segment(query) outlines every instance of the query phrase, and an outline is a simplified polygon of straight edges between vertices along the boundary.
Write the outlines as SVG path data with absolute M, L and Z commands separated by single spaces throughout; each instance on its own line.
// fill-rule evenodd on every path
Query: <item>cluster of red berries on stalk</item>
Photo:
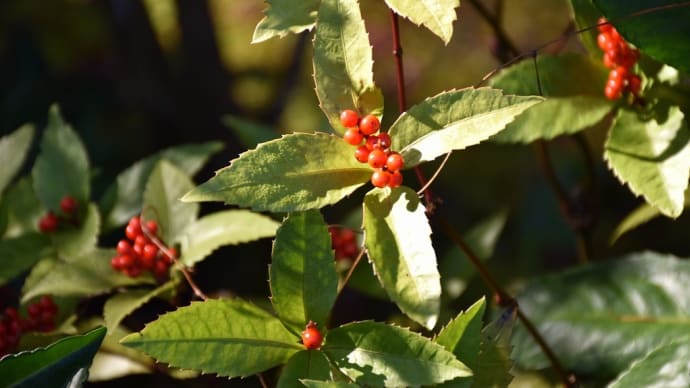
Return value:
M 60 205 L 61 215 L 56 214 L 53 211 L 49 211 L 40 218 L 38 225 L 39 231 L 42 233 L 50 233 L 56 231 L 62 222 L 66 221 L 73 221 L 79 206 L 78 202 L 74 197 L 67 195 L 61 199 Z
M 331 236 L 332 246 L 335 252 L 335 257 L 336 261 L 348 259 L 354 259 L 357 255 L 359 250 L 355 232 L 351 229 L 345 227 L 335 226 L 329 226 L 329 232 Z
M 16 351 L 22 334 L 26 332 L 33 331 L 49 332 L 55 329 L 55 318 L 58 311 L 58 307 L 50 296 L 44 295 L 40 300 L 31 304 L 27 307 L 28 319 L 22 319 L 15 307 L 7 307 L 0 319 L 0 357 Z
M 371 178 L 372 184 L 377 187 L 389 187 L 394 188 L 401 185 L 403 178 L 400 172 L 404 164 L 402 156 L 398 153 L 390 150 L 391 138 L 387 133 L 379 133 L 380 123 L 377 117 L 370 114 L 361 118 L 355 110 L 343 110 L 340 115 L 340 123 L 347 128 L 343 139 L 348 143 L 358 147 L 355 151 L 355 158 L 362 163 L 367 163 L 375 170 Z
M 639 97 L 639 93 L 641 89 L 641 78 L 631 70 L 639 58 L 639 51 L 628 44 L 618 32 L 614 26 L 608 23 L 607 19 L 602 17 L 598 21 L 598 27 L 599 33 L 597 41 L 599 46 L 604 52 L 603 61 L 606 67 L 610 69 L 609 77 L 605 87 L 605 95 L 608 99 L 613 100 L 619 99 L 625 91 L 631 92 L 635 97 Z
M 304 331 L 302 331 L 302 341 L 304 345 L 307 349 L 317 349 L 321 346 L 323 338 L 322 333 L 317 329 L 317 324 L 312 321 L 309 321 Z
M 111 264 L 112 268 L 125 274 L 131 277 L 137 277 L 146 270 L 150 271 L 159 279 L 163 279 L 167 277 L 169 268 L 177 256 L 177 251 L 173 248 L 162 247 L 164 248 L 159 250 L 159 246 L 151 239 L 156 239 L 158 243 L 162 245 L 162 242 L 156 236 L 158 226 L 156 222 L 152 220 L 147 221 L 143 226 L 139 216 L 132 217 L 125 229 L 126 239 L 121 239 L 118 243 L 116 248 L 118 255 L 111 259 Z

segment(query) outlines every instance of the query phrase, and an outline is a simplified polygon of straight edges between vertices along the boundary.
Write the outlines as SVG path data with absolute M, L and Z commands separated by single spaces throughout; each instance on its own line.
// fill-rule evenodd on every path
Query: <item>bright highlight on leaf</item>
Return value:
M 238 299 L 232 300 L 210 300 L 203 302 L 194 302 L 190 305 L 164 315 L 157 320 L 149 324 L 139 333 L 132 334 L 120 340 L 124 345 L 141 350 L 155 358 L 172 366 L 231 377 L 245 377 L 287 362 L 292 355 L 303 349 L 296 336 L 288 331 L 279 320 L 256 306 Z
M 680 215 L 684 207 L 684 193 L 687 188 L 690 175 L 690 132 L 684 119 L 684 115 L 678 107 L 671 107 L 662 114 L 646 119 L 631 111 L 621 110 L 606 141 L 604 156 L 613 172 L 620 181 L 628 185 L 634 194 L 643 196 L 648 203 L 657 208 L 666 216 L 675 218 Z
M 275 212 L 289 212 L 320 208 L 337 202 L 367 182 L 371 175 L 371 169 L 354 160 L 352 147 L 338 137 L 321 133 L 311 134 L 297 133 L 261 144 L 254 150 L 247 151 L 231 162 L 230 166 L 217 171 L 216 176 L 185 195 L 182 200 L 187 202 L 206 201 L 219 201 L 260 210 L 267 210 Z
M 402 186 L 395 189 L 374 189 L 367 194 L 364 201 L 364 216 L 365 244 L 369 259 L 373 265 L 376 274 L 392 301 L 396 303 L 402 312 L 429 329 L 433 328 L 437 322 L 440 306 L 441 288 L 435 253 L 430 238 L 431 232 L 424 208 L 417 195 L 412 189 Z
M 274 37 L 284 37 L 289 33 L 298 33 L 313 28 L 316 21 L 316 15 L 320 0 L 265 0 L 269 7 L 265 11 L 265 17 L 258 22 L 253 35 L 252 43 L 259 43 Z
M 502 130 L 518 115 L 530 107 L 543 101 L 541 97 L 503 95 L 502 91 L 488 88 L 468 88 L 441 93 L 414 106 L 400 116 L 389 130 L 393 143 L 391 148 L 400 152 L 403 156 L 407 167 L 412 167 L 424 161 L 430 161 L 453 150 L 460 150 L 479 143 Z
M 371 48 L 357 0 L 322 0 L 319 10 L 314 43 L 314 53 L 313 62 L 316 93 L 323 111 L 337 133 L 344 133 L 345 129 L 339 121 L 340 112 L 346 109 L 359 109 L 360 113 L 381 115 L 383 107 L 383 98 L 381 92 L 375 86 L 372 73 L 373 63 Z
M 378 386 L 413 386 L 437 384 L 454 378 L 471 376 L 472 372 L 450 352 L 441 346 L 418 334 L 406 329 L 375 322 L 354 322 L 331 330 L 322 349 L 337 366 L 339 370 L 359 384 Z
M 0 195 L 14 177 L 23 164 L 34 136 L 35 130 L 33 126 L 29 125 L 24 125 L 8 135 L 0 137 L 0 166 L 4 166 L 0 171 Z
M 460 0 L 386 0 L 387 5 L 398 14 L 408 19 L 418 25 L 423 25 L 440 38 L 442 39 L 445 44 L 449 43 L 453 34 L 453 23 L 456 19 L 456 8 L 460 6 Z

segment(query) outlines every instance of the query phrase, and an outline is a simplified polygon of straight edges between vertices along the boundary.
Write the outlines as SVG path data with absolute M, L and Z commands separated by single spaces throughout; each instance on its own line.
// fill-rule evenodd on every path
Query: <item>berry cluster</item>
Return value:
M 603 61 L 606 67 L 610 69 L 609 77 L 605 89 L 605 94 L 608 99 L 613 100 L 619 99 L 625 91 L 630 91 L 635 97 L 639 97 L 639 93 L 641 89 L 641 79 L 638 75 L 633 73 L 632 68 L 639 58 L 639 51 L 631 46 L 623 39 L 614 26 L 608 23 L 606 19 L 602 17 L 598 22 L 599 26 L 598 45 L 604 52 Z
M 372 184 L 377 187 L 389 187 L 394 188 L 401 185 L 403 178 L 400 172 L 404 164 L 403 158 L 399 153 L 390 151 L 391 139 L 387 133 L 378 133 L 381 124 L 375 115 L 367 115 L 361 118 L 358 113 L 353 110 L 343 110 L 340 115 L 340 121 L 347 129 L 344 135 L 344 140 L 348 143 L 358 147 L 355 151 L 355 158 L 362 163 L 367 163 L 375 170 L 371 179 Z
M 158 279 L 163 279 L 167 277 L 169 268 L 177 254 L 174 248 L 159 249 L 159 245 L 155 244 L 151 239 L 154 238 L 160 243 L 156 235 L 158 227 L 157 223 L 151 219 L 142 226 L 140 217 L 136 216 L 131 218 L 125 230 L 126 239 L 121 239 L 118 243 L 116 248 L 118 255 L 111 259 L 111 264 L 112 268 L 125 274 L 131 277 L 138 277 L 143 271 L 148 270 L 152 272 Z
M 73 221 L 79 207 L 78 201 L 73 196 L 68 195 L 63 197 L 60 203 L 61 215 L 57 215 L 53 211 L 49 211 L 40 218 L 38 225 L 39 231 L 42 233 L 50 233 L 56 231 L 63 221 Z
M 354 259 L 357 255 L 359 250 L 355 233 L 352 229 L 336 226 L 329 226 L 329 232 L 331 236 L 332 243 L 332 247 L 335 251 L 335 257 L 336 261 L 348 259 Z
M 55 329 L 55 318 L 58 311 L 58 307 L 50 296 L 45 295 L 38 301 L 27 306 L 28 318 L 23 320 L 15 307 L 7 307 L 0 319 L 0 357 L 12 352 L 16 351 L 21 335 L 26 332 L 33 331 L 49 332 Z
M 309 321 L 304 331 L 302 331 L 302 341 L 304 345 L 307 349 L 317 349 L 321 346 L 323 338 L 322 333 L 317 329 L 317 324 L 312 321 Z

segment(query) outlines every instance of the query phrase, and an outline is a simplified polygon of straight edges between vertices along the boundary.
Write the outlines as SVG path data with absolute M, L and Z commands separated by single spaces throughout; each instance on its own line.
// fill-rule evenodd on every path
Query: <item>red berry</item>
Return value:
M 363 163 L 367 163 L 370 152 L 366 145 L 360 145 L 355 151 L 355 157 L 359 162 Z
M 632 74 L 627 78 L 628 84 L 628 88 L 633 95 L 638 95 L 641 89 L 641 79 L 638 75 Z
M 77 200 L 73 197 L 69 195 L 63 197 L 60 203 L 60 207 L 63 213 L 69 215 L 74 213 L 78 208 L 78 204 Z
M 341 111 L 340 117 L 340 121 L 343 126 L 348 128 L 357 126 L 359 121 L 359 116 L 357 112 L 353 110 L 347 110 Z
M 128 276 L 133 278 L 137 277 L 142 273 L 142 269 L 138 267 L 132 267 L 124 269 L 124 273 Z
M 27 311 L 30 317 L 34 318 L 40 316 L 42 312 L 41 306 L 37 303 L 33 303 L 35 304 L 31 304 L 27 307 Z
M 399 153 L 395 152 L 391 152 L 388 156 L 386 163 L 386 167 L 390 172 L 399 171 L 404 166 L 404 162 L 402 157 Z
M 150 220 L 145 223 L 146 228 L 150 234 L 155 235 L 157 232 L 158 225 L 157 225 L 156 221 L 152 220 Z
M 398 171 L 397 171 L 390 173 L 390 178 L 388 184 L 389 187 L 394 188 L 398 187 L 402 184 L 403 178 L 402 174 Z
M 131 254 L 132 252 L 132 246 L 129 241 L 125 239 L 122 239 L 118 241 L 116 249 L 119 255 L 127 254 Z
M 141 235 L 141 231 L 140 227 L 132 226 L 134 225 L 129 224 L 125 229 L 125 235 L 131 240 L 135 240 L 137 236 Z
M 47 233 L 54 232 L 58 228 L 59 224 L 59 218 L 52 211 L 48 211 L 39 221 L 39 225 L 38 226 L 41 233 Z
M 614 27 L 610 24 L 608 24 L 608 20 L 604 17 L 600 17 L 597 22 L 598 26 L 598 30 L 603 33 L 607 33 L 611 31 Z
M 322 335 L 318 329 L 316 323 L 309 321 L 304 331 L 302 331 L 302 341 L 304 345 L 307 349 L 318 349 L 321 345 L 323 339 Z
M 349 128 L 345 133 L 343 137 L 345 141 L 349 144 L 354 145 L 360 145 L 364 137 L 363 136 L 359 131 L 357 128 Z
M 356 239 L 356 235 L 354 231 L 348 228 L 343 228 L 340 233 L 340 237 L 343 242 L 346 243 L 354 242 Z
M 169 265 L 169 264 L 161 260 L 155 262 L 155 264 L 153 269 L 155 276 L 159 278 L 164 277 L 168 275 Z
M 371 135 L 375 133 L 379 130 L 380 126 L 380 122 L 376 116 L 372 115 L 367 115 L 360 120 L 359 125 L 359 129 L 362 134 L 367 135 Z
M 382 168 L 386 164 L 387 156 L 386 152 L 380 149 L 373 149 L 369 154 L 368 161 L 369 165 L 373 168 Z
M 149 239 L 147 238 L 143 235 L 139 235 L 135 238 L 134 243 L 135 246 L 139 245 L 143 248 L 148 242 L 149 244 Z
M 605 88 L 605 95 L 608 99 L 613 100 L 619 99 L 621 97 L 622 93 L 621 89 L 619 87 L 615 87 L 610 84 L 607 84 Z
M 605 52 L 603 58 L 603 62 L 606 67 L 611 69 L 616 67 L 616 63 L 612 56 L 608 53 L 610 52 Z
M 152 244 L 147 244 L 143 246 L 142 258 L 149 260 L 153 259 L 157 256 L 158 252 L 158 248 L 156 245 Z
M 379 147 L 385 150 L 391 147 L 391 138 L 389 134 L 387 133 L 382 133 L 378 135 L 378 143 Z
M 623 66 L 619 66 L 609 72 L 609 80 L 615 79 L 618 83 L 622 84 L 628 76 L 629 72 L 627 67 Z
M 386 186 L 390 180 L 390 173 L 386 171 L 379 169 L 377 169 L 372 175 L 371 180 L 372 184 L 376 187 L 377 187 L 381 188 Z
M 48 312 L 52 314 L 56 314 L 58 310 L 58 307 L 55 303 L 53 299 L 48 295 L 43 295 L 45 296 L 42 296 L 39 302 L 41 307 L 43 311 Z

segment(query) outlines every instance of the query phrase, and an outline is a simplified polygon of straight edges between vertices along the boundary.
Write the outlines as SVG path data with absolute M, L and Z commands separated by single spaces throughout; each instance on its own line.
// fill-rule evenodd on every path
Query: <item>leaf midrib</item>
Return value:
M 294 349 L 301 350 L 304 348 L 296 343 L 294 344 L 276 341 L 261 339 L 235 338 L 202 337 L 202 338 L 169 339 L 155 339 L 129 340 L 122 342 L 129 346 L 139 346 L 153 344 L 153 345 L 162 344 L 167 344 L 176 345 L 192 343 L 202 343 L 211 342 L 217 344 L 227 344 L 250 345 L 254 346 L 261 345 L 275 348 Z M 143 334 L 142 337 L 146 338 Z

